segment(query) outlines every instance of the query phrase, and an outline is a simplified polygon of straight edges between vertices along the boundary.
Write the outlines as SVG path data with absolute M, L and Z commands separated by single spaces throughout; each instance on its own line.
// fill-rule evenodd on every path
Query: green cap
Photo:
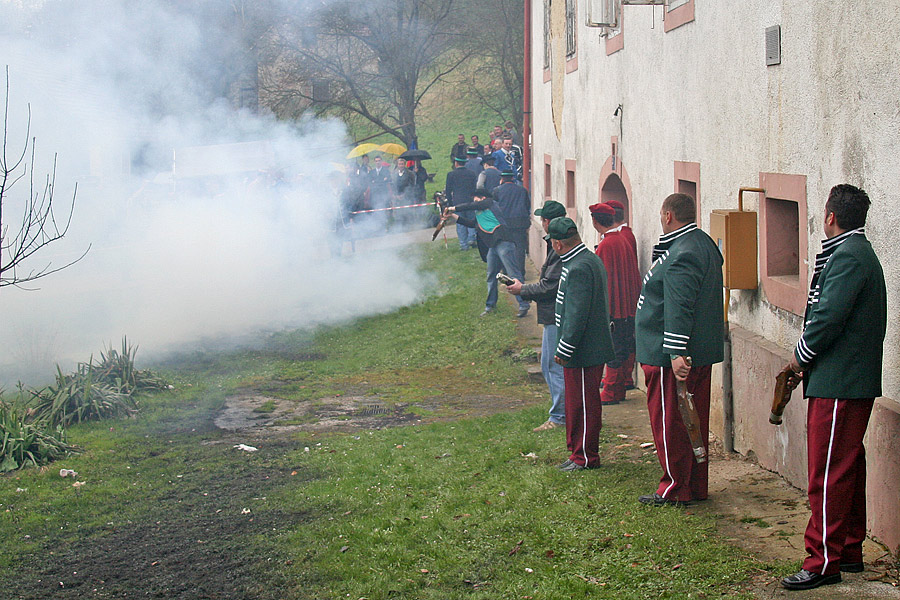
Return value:
M 558 217 L 551 220 L 551 221 L 548 227 L 548 233 L 545 237 L 546 240 L 553 239 L 559 240 L 566 239 L 577 233 L 577 227 L 573 220 L 567 217 Z
M 551 220 L 558 217 L 566 216 L 566 210 L 561 203 L 554 201 L 546 201 L 544 205 L 534 211 L 534 215 Z

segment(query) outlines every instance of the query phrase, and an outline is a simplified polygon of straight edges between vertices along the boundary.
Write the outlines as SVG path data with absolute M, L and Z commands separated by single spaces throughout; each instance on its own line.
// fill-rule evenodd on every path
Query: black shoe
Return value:
M 570 459 L 566 459 L 566 460 L 558 465 L 557 466 L 558 469 L 563 470 L 570 466 L 574 462 Z
M 656 493 L 649 495 L 643 495 L 638 498 L 640 503 L 656 506 L 687 506 L 692 503 L 689 501 L 680 501 L 666 498 Z
M 517 314 L 517 317 L 520 318 L 527 316 L 529 310 L 528 306 L 524 308 L 520 308 Z
M 850 573 L 859 573 L 864 571 L 864 562 L 842 562 L 840 566 L 840 571 Z
M 783 587 L 792 590 L 804 590 L 816 588 L 820 586 L 838 583 L 842 581 L 840 572 L 828 575 L 823 575 L 810 572 L 802 568 L 799 572 L 783 579 L 782 582 Z

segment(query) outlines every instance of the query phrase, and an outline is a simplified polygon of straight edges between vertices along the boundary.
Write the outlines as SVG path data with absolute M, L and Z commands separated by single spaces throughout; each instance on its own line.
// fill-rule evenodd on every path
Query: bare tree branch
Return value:
M 6 71 L 6 91 L 4 107 L 3 142 L 0 152 L 0 287 L 11 285 L 19 286 L 57 272 L 81 260 L 89 252 L 90 246 L 77 258 L 61 266 L 54 266 L 49 262 L 40 267 L 26 267 L 25 262 L 47 246 L 63 238 L 68 232 L 73 217 L 77 185 L 63 219 L 58 221 L 54 209 L 54 199 L 57 156 L 54 156 L 52 172 L 46 176 L 40 189 L 36 189 L 34 177 L 35 167 L 36 139 L 30 136 L 31 110 L 29 105 L 25 140 L 22 151 L 14 156 L 12 162 L 8 159 L 9 127 L 9 67 Z M 27 196 L 23 195 L 21 220 L 16 230 L 11 233 L 5 215 L 12 199 L 12 189 L 27 178 L 28 184 Z

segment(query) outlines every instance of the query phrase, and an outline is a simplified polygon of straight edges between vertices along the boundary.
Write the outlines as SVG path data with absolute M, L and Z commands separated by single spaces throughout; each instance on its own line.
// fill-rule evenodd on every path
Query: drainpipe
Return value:
M 532 0 L 524 0 L 524 38 L 523 117 L 523 184 L 531 193 L 531 163 L 532 159 L 531 142 L 531 104 L 532 58 L 531 54 L 532 18 Z
M 723 426 L 724 432 L 723 447 L 726 452 L 734 452 L 734 413 L 733 380 L 732 347 L 728 314 L 730 301 L 730 288 L 725 287 L 724 316 L 724 342 L 722 382 L 723 386 Z M 738 204 L 738 210 L 743 212 L 743 195 L 745 191 L 750 192 L 765 193 L 764 188 L 742 187 L 739 189 Z

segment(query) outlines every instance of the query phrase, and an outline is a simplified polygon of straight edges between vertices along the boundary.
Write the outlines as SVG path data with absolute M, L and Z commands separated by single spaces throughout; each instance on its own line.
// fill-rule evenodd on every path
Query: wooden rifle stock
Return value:
M 782 423 L 782 416 L 786 406 L 789 402 L 793 391 L 799 383 L 799 377 L 793 371 L 790 366 L 785 366 L 777 375 L 769 421 L 771 424 L 778 425 Z
M 703 463 L 707 461 L 707 453 L 706 446 L 704 442 L 700 425 L 700 418 L 693 401 L 693 396 L 687 389 L 687 383 L 676 379 L 676 386 L 679 411 L 688 433 L 696 462 Z M 690 357 L 683 357 L 690 367 L 691 361 Z

